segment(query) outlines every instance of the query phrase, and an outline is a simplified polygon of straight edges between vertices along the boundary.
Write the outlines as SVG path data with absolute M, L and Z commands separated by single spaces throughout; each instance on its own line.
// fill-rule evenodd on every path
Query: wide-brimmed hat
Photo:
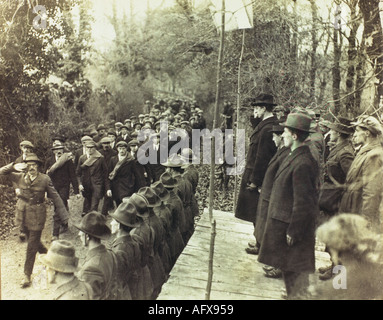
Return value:
M 361 116 L 355 122 L 351 122 L 352 125 L 356 127 L 357 126 L 364 128 L 368 130 L 373 134 L 375 135 L 379 135 L 382 134 L 382 125 L 375 117 L 371 116 Z
M 117 122 L 113 125 L 117 128 L 119 128 L 124 125 L 123 124 L 122 122 Z
M 160 176 L 160 180 L 165 187 L 166 188 L 173 188 L 177 186 L 178 182 L 169 172 L 165 172 Z
M 346 134 L 351 134 L 354 132 L 354 128 L 352 127 L 351 120 L 343 117 L 339 117 L 337 122 L 331 123 L 330 123 L 326 126 L 329 126 L 327 127 L 335 131 Z
M 303 113 L 290 113 L 287 117 L 286 122 L 285 122 L 281 124 L 282 126 L 298 130 L 305 132 L 313 132 L 310 128 L 312 120 L 310 116 Z
M 131 203 L 136 207 L 137 211 L 137 216 L 144 218 L 149 216 L 148 206 L 148 202 L 147 199 L 137 193 L 133 193 L 126 203 Z
M 170 195 L 169 191 L 167 190 L 161 181 L 155 181 L 151 186 L 151 187 L 153 190 L 158 196 L 162 201 L 166 201 L 169 199 Z
M 43 163 L 38 157 L 35 153 L 28 153 L 25 158 L 24 162 L 35 162 L 41 165 Z
M 110 216 L 120 223 L 126 226 L 133 227 L 133 228 L 137 227 L 141 224 L 140 223 L 137 219 L 137 209 L 135 205 L 132 204 L 134 203 L 128 202 L 122 202 L 113 213 L 110 213 Z
M 83 217 L 79 225 L 75 225 L 75 227 L 85 233 L 97 238 L 103 239 L 107 239 L 109 238 L 111 234 L 111 230 L 110 229 L 106 224 L 106 220 L 104 216 L 100 213 L 95 211 L 91 211 Z
M 58 150 L 63 149 L 66 147 L 61 143 L 54 143 L 51 149 L 52 151 L 54 150 Z
M 151 187 L 143 187 L 138 190 L 138 194 L 142 196 L 146 199 L 148 203 L 147 206 L 150 207 L 156 207 L 161 205 L 161 200 Z
M 47 253 L 39 255 L 39 260 L 47 267 L 56 271 L 64 273 L 75 273 L 78 265 L 78 259 L 75 255 L 75 249 L 74 245 L 70 242 L 66 240 L 57 240 L 53 241 Z
M 34 148 L 34 145 L 29 141 L 25 140 L 19 143 L 20 147 L 25 147 Z
M 275 106 L 278 105 L 274 103 L 274 99 L 272 95 L 268 94 L 261 94 L 257 96 L 251 103 L 252 106 Z
M 179 154 L 175 153 L 172 153 L 168 158 L 166 162 L 161 164 L 166 167 L 180 167 L 183 165 L 184 161 Z

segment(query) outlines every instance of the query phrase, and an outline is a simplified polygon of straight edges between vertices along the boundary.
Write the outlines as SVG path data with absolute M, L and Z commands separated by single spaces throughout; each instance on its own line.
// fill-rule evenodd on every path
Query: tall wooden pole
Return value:
M 213 134 L 211 144 L 211 162 L 210 179 L 209 202 L 209 215 L 211 226 L 211 237 L 209 259 L 208 281 L 205 296 L 205 300 L 210 300 L 210 295 L 212 283 L 213 273 L 213 264 L 214 246 L 216 230 L 216 223 L 213 219 L 213 208 L 215 183 L 214 179 L 215 175 L 215 138 Z M 221 36 L 219 53 L 218 57 L 217 76 L 217 80 L 216 97 L 215 102 L 213 124 L 212 129 L 215 130 L 219 112 L 219 106 L 221 98 L 222 71 L 223 59 L 224 44 L 225 36 L 225 0 L 222 0 L 221 29 Z
M 236 129 L 236 133 L 235 137 L 239 137 L 239 113 L 241 102 L 241 69 L 244 51 L 245 41 L 245 29 L 243 29 L 242 40 L 241 52 L 239 60 L 238 75 L 237 97 L 237 101 L 236 120 L 235 125 Z M 235 171 L 235 177 L 234 196 L 233 207 L 233 211 L 234 213 L 236 208 L 237 194 L 238 174 Z M 237 164 L 237 170 L 238 168 L 238 162 Z

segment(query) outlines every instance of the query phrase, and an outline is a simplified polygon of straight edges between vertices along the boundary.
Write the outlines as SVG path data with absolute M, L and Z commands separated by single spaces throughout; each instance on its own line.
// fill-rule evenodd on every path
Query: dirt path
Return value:
M 23 290 L 20 285 L 24 275 L 23 272 L 27 243 L 19 241 L 18 234 L 18 228 L 14 228 L 10 236 L 5 240 L 0 241 L 1 257 L 1 300 L 50 300 L 50 289 L 47 283 L 45 268 L 39 261 L 37 254 L 32 276 L 32 286 Z M 70 240 L 75 244 L 76 250 L 76 254 L 80 259 L 80 264 L 86 250 L 82 247 L 78 234 L 78 229 L 73 225 L 78 223 L 81 219 L 82 199 L 77 199 L 72 196 L 69 202 L 70 213 L 69 230 L 64 234 L 60 235 L 60 239 Z M 52 214 L 52 207 L 50 207 L 48 213 L 48 217 L 42 237 L 42 242 L 49 248 L 51 242 Z

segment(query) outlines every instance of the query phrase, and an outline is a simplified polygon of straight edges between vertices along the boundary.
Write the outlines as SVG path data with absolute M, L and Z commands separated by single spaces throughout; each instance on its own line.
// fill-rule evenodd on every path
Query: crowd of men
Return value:
M 145 114 L 133 116 L 121 123 L 99 124 L 95 130 L 93 125 L 84 130 L 81 139 L 81 147 L 73 152 L 67 149 L 64 137 L 53 137 L 51 158 L 42 161 L 34 152 L 34 144 L 26 140 L 20 143 L 21 155 L 13 162 L 0 169 L 0 174 L 8 176 L 13 184 L 17 195 L 16 221 L 20 228 L 20 240 L 27 241 L 27 247 L 22 288 L 30 287 L 36 254 L 40 253 L 39 259 L 47 268 L 49 282 L 55 285 L 54 299 L 113 299 L 136 300 L 155 299 L 175 262 L 193 233 L 195 217 L 200 214 L 195 194 L 199 178 L 198 172 L 192 163 L 195 157 L 191 148 L 183 148 L 172 153 L 167 150 L 165 161 L 161 161 L 160 124 L 165 121 L 169 133 L 174 128 L 182 128 L 185 132 L 206 126 L 202 110 L 193 104 L 178 101 L 172 104 L 156 104 Z M 88 250 L 82 267 L 77 265 L 76 250 L 72 242 L 60 239 L 60 235 L 68 230 L 69 212 L 68 202 L 71 192 L 83 201 L 80 224 L 75 226 L 79 230 L 83 244 Z M 41 240 L 47 214 L 45 195 L 52 200 L 54 207 L 51 245 L 49 251 Z M 158 161 L 145 163 L 141 162 L 139 149 L 145 142 Z M 144 141 L 140 141 L 138 134 L 149 129 Z M 172 143 L 166 144 L 170 150 Z
M 83 133 L 80 148 L 72 153 L 66 149 L 65 140 L 59 137 L 53 137 L 52 158 L 41 161 L 33 151 L 34 145 L 27 140 L 20 143 L 22 155 L 12 163 L 0 169 L 0 174 L 11 177 L 17 196 L 16 219 L 20 228 L 20 239 L 28 242 L 22 287 L 30 287 L 35 257 L 39 251 L 41 262 L 47 267 L 49 281 L 56 284 L 54 299 L 121 299 L 132 300 L 155 299 L 174 264 L 194 231 L 194 219 L 200 214 L 195 196 L 199 178 L 198 171 L 192 163 L 195 155 L 190 147 L 169 154 L 172 144 L 167 144 L 167 159 L 161 161 L 161 123 L 166 122 L 169 132 L 174 128 L 183 128 L 188 134 L 193 129 L 206 129 L 202 110 L 193 104 L 179 103 L 174 104 L 160 103 L 150 107 L 146 103 L 143 114 L 118 122 L 90 126 Z M 316 236 L 322 240 L 333 264 L 320 270 L 320 280 L 332 279 L 334 266 L 343 264 L 353 270 L 374 270 L 382 264 L 381 255 L 375 252 L 379 242 L 375 236 L 382 233 L 381 218 L 383 169 L 382 125 L 376 117 L 363 115 L 354 120 L 340 117 L 328 121 L 322 119 L 320 114 L 308 108 L 295 107 L 291 110 L 277 105 L 272 95 L 262 94 L 248 102 L 247 107 L 255 108 L 251 119 L 252 131 L 234 217 L 254 223 L 254 241 L 250 241 L 245 252 L 257 255 L 267 277 L 284 279 L 288 299 L 308 298 L 309 274 L 315 271 L 315 246 Z M 83 200 L 80 225 L 76 225 L 87 251 L 83 265 L 79 267 L 75 248 L 72 242 L 60 239 L 60 234 L 68 230 L 68 200 L 71 191 Z M 46 220 L 45 193 L 53 201 L 54 210 L 51 246 L 49 250 L 41 243 L 41 234 Z M 145 163 L 139 150 L 149 140 L 151 145 L 146 151 L 155 153 L 157 161 Z M 375 297 L 376 287 L 369 281 L 368 292 L 363 291 L 364 297 Z M 143 142 L 138 136 L 147 129 L 149 133 Z M 323 215 L 328 221 L 323 224 L 318 221 Z M 367 277 L 355 282 L 358 287 Z M 109 226 L 107 217 L 111 217 L 112 221 Z M 355 267 L 356 257 L 359 264 Z
M 382 233 L 383 160 L 382 133 L 382 124 L 376 117 L 365 115 L 352 119 L 339 117 L 330 121 L 321 119 L 320 113 L 308 108 L 296 107 L 289 111 L 276 105 L 272 95 L 262 94 L 251 101 L 250 106 L 254 107 L 253 130 L 250 136 L 250 143 L 235 212 L 236 217 L 253 223 L 255 240 L 249 242 L 246 253 L 258 255 L 258 261 L 264 264 L 265 276 L 271 278 L 283 278 L 286 289 L 286 299 L 306 299 L 314 294 L 309 291 L 309 274 L 315 272 L 315 249 L 316 233 L 320 224 L 320 238 L 331 258 L 332 264 L 319 270 L 321 281 L 333 278 L 335 265 L 344 265 L 355 272 L 348 274 L 355 279 L 363 275 L 364 285 L 372 290 L 368 292 L 360 288 L 362 281 L 353 281 L 354 287 L 347 287 L 350 297 L 364 299 L 382 297 L 383 287 L 380 282 L 372 279 L 365 281 L 370 276 L 379 274 L 371 270 L 382 270 L 382 249 L 377 239 Z M 322 225 L 321 217 L 329 221 Z M 351 236 L 345 236 L 345 230 L 349 231 Z

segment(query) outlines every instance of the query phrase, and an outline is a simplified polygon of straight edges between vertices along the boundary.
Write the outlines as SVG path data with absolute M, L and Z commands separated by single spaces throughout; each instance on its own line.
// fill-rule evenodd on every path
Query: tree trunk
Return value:
M 317 70 L 316 61 L 316 54 L 318 45 L 317 32 L 317 8 L 316 4 L 314 0 L 309 0 L 310 4 L 311 4 L 312 22 L 311 36 L 312 40 L 312 49 L 310 55 L 311 59 L 310 80 L 310 95 L 313 99 L 315 97 L 316 89 L 315 91 L 316 73 L 316 68 Z
M 378 82 L 375 99 L 375 105 L 377 106 L 379 102 L 381 96 L 383 96 L 383 38 L 381 21 L 379 11 L 379 0 L 360 0 L 359 4 L 363 17 L 364 21 L 364 25 L 363 38 L 365 41 L 366 52 L 374 67 L 374 72 Z
M 347 98 L 345 103 L 347 112 L 352 112 L 356 106 L 355 101 L 356 94 L 359 89 L 355 86 L 356 66 L 358 62 L 357 60 L 358 54 L 357 56 L 356 41 L 357 31 L 360 25 L 360 21 L 357 12 L 357 8 L 356 8 L 358 0 L 352 0 L 348 3 L 350 10 L 350 33 L 348 39 L 348 48 L 347 52 L 348 58 L 348 63 L 346 79 L 346 90 Z M 355 92 L 355 94 L 352 93 Z
M 341 79 L 340 64 L 341 54 L 342 40 L 342 36 L 340 32 L 341 27 L 340 24 L 336 21 L 334 26 L 333 33 L 334 60 L 332 70 L 332 90 L 334 105 L 334 110 L 335 114 L 339 114 L 341 109 L 340 94 L 340 85 Z M 341 6 L 337 5 L 337 12 L 339 12 Z M 337 20 L 337 13 L 336 18 Z

